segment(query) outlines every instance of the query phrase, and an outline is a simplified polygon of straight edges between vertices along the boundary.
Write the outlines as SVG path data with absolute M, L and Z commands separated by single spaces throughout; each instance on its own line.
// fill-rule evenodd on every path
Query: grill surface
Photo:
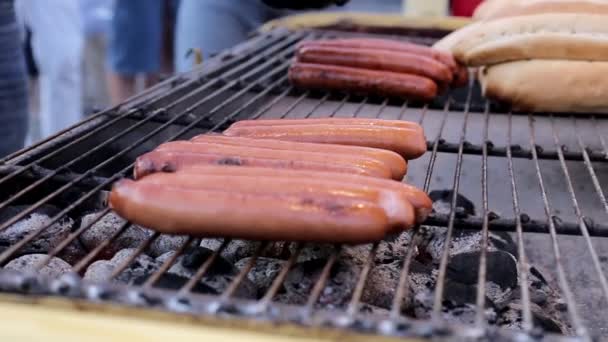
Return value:
M 404 251 L 389 310 L 382 315 L 364 313 L 362 297 L 375 267 L 381 242 L 363 248 L 362 263 L 347 302 L 342 307 L 332 307 L 320 301 L 347 246 L 321 246 L 328 253 L 317 279 L 301 306 L 283 305 L 274 303 L 291 269 L 314 244 L 261 242 L 234 278 L 217 295 L 194 294 L 198 282 L 212 271 L 222 252 L 237 242 L 223 239 L 183 286 L 168 291 L 162 283 L 166 273 L 189 247 L 200 245 L 201 239 L 190 237 L 182 239 L 175 254 L 167 258 L 159 269 L 136 286 L 110 285 L 162 236 L 153 233 L 103 281 L 83 284 L 78 278 L 102 255 L 105 249 L 127 232 L 131 224 L 125 222 L 114 233 L 71 264 L 73 273 L 55 279 L 33 278 L 29 275 L 0 269 L 0 291 L 53 294 L 108 300 L 198 314 L 224 314 L 318 326 L 330 326 L 386 335 L 447 336 L 514 336 L 544 336 L 534 318 L 529 283 L 532 262 L 545 266 L 563 301 L 562 309 L 572 337 L 607 336 L 603 329 L 608 289 L 604 269 L 606 265 L 608 226 L 604 224 L 608 210 L 603 188 L 608 180 L 605 133 L 608 123 L 601 117 L 512 113 L 482 99 L 477 85 L 455 91 L 430 104 L 405 103 L 398 100 L 299 90 L 288 85 L 286 72 L 294 45 L 300 40 L 351 34 L 328 31 L 308 31 L 290 32 L 278 30 L 253 37 L 247 42 L 212 59 L 202 69 L 172 78 L 117 107 L 95 115 L 82 123 L 0 161 L 0 233 L 49 203 L 60 209 L 45 224 L 7 245 L 0 245 L 0 264 L 5 265 L 56 222 L 92 212 L 100 213 L 70 232 L 36 267 L 39 271 L 111 211 L 103 206 L 104 195 L 114 181 L 131 174 L 134 158 L 168 140 L 185 139 L 201 133 L 221 130 L 234 121 L 248 118 L 353 117 L 374 117 L 415 121 L 425 126 L 429 153 L 410 164 L 407 181 L 427 190 L 448 190 L 447 210 L 439 210 L 411 233 L 412 244 Z M 475 316 L 470 325 L 443 323 L 450 258 L 449 248 L 444 248 L 435 269 L 436 281 L 430 319 L 419 321 L 408 317 L 413 295 L 407 285 L 427 225 L 445 230 L 445 246 L 449 246 L 463 229 L 482 231 L 473 307 Z M 521 332 L 493 329 L 487 308 L 488 235 L 490 231 L 509 231 L 517 244 L 518 281 L 521 300 Z M 286 261 L 268 278 L 269 288 L 254 301 L 235 298 L 247 275 L 269 251 L 274 251 Z M 474 204 L 478 215 L 464 213 L 455 193 L 463 195 Z M 419 43 L 431 43 L 423 38 L 413 39 Z

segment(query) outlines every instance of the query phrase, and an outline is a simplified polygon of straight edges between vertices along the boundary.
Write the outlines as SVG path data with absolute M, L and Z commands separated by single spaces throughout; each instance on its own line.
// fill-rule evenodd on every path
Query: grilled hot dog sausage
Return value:
M 408 99 L 429 101 L 436 97 L 438 89 L 436 83 L 427 77 L 386 71 L 379 71 L 332 65 L 311 64 L 296 62 L 291 65 L 288 73 L 289 79 L 295 86 L 310 89 L 341 90 L 348 90 L 357 93 L 403 98 Z
M 162 144 L 155 149 L 158 151 L 202 153 L 223 154 L 229 156 L 243 156 L 270 159 L 295 160 L 316 162 L 328 164 L 336 163 L 339 164 L 356 166 L 370 171 L 370 173 L 387 178 L 392 178 L 392 173 L 390 167 L 382 162 L 375 159 L 364 156 L 332 153 L 325 153 L 309 151 L 281 150 L 247 146 L 238 146 L 223 144 L 203 142 L 181 141 L 174 141 Z
M 209 175 L 264 177 L 272 177 L 297 180 L 304 178 L 307 179 L 317 179 L 330 180 L 338 182 L 351 184 L 354 186 L 363 186 L 383 190 L 389 189 L 397 192 L 411 203 L 414 207 L 416 214 L 416 222 L 420 223 L 424 221 L 432 209 L 432 202 L 427 194 L 413 186 L 405 183 L 389 180 L 365 176 L 332 172 L 300 170 L 278 170 L 270 168 L 251 167 L 243 166 L 233 166 L 225 165 L 221 166 L 205 165 L 196 165 L 184 168 L 181 172 L 185 174 L 191 173 Z
M 384 51 L 369 49 L 357 49 L 338 47 L 315 45 L 305 46 L 297 51 L 297 58 L 299 62 L 307 63 L 336 65 L 375 70 L 382 70 L 417 75 L 429 78 L 439 83 L 447 85 L 451 83 L 453 78 L 453 74 L 449 67 L 442 63 L 428 56 L 406 52 L 396 51 Z
M 271 126 L 294 125 L 324 124 L 337 125 L 363 125 L 401 128 L 412 129 L 423 132 L 423 128 L 417 123 L 409 121 L 367 118 L 348 118 L 328 117 L 326 118 L 287 119 L 271 119 L 245 120 L 237 121 L 231 125 L 232 127 L 253 126 Z
M 199 236 L 217 236 L 248 239 L 314 241 L 356 243 L 376 241 L 384 237 L 388 228 L 388 220 L 383 209 L 373 203 L 345 197 L 328 197 L 306 194 L 292 195 L 262 194 L 181 188 L 171 186 L 172 180 L 167 178 L 167 184 L 151 184 L 124 179 L 115 183 L 109 197 L 109 203 L 118 215 L 134 223 L 151 228 L 163 233 L 178 234 L 189 234 Z
M 424 135 L 415 130 L 393 127 L 368 126 L 356 125 L 336 125 L 313 124 L 305 125 L 230 127 L 224 131 L 225 135 L 304 142 L 336 144 L 363 146 L 390 150 L 399 154 L 408 160 L 420 157 L 426 150 L 426 143 Z
M 293 159 L 275 159 L 252 157 L 245 155 L 236 155 L 205 153 L 179 152 L 169 151 L 152 151 L 137 158 L 134 167 L 134 178 L 138 179 L 155 172 L 175 172 L 190 166 L 197 165 L 219 165 L 252 166 L 276 169 L 289 169 L 319 171 L 326 171 L 350 174 L 367 175 L 365 176 L 388 178 L 391 173 L 379 175 L 371 170 L 350 164 L 338 163 L 326 163 L 311 161 L 304 161 Z
M 230 137 L 218 134 L 204 134 L 192 138 L 191 141 L 230 145 L 266 148 L 274 150 L 301 151 L 344 154 L 351 156 L 363 156 L 375 160 L 386 165 L 391 169 L 393 179 L 402 179 L 407 171 L 407 162 L 399 155 L 391 151 L 380 149 L 355 146 L 351 146 L 330 144 L 305 143 L 284 141 L 268 139 L 257 139 L 241 137 Z
M 317 40 L 306 40 L 299 43 L 297 49 L 301 49 L 308 46 L 318 46 L 341 47 L 361 49 L 371 49 L 385 51 L 397 51 L 411 53 L 429 57 L 441 62 L 450 68 L 453 72 L 457 72 L 457 64 L 453 56 L 449 53 L 426 46 L 400 41 L 383 39 L 369 38 L 351 38 L 347 39 Z
M 336 180 L 329 180 L 320 178 L 314 179 L 309 176 L 296 178 L 281 177 L 281 173 L 276 172 L 268 176 L 252 175 L 238 175 L 212 174 L 190 170 L 185 170 L 168 178 L 164 173 L 153 174 L 143 178 L 139 182 L 157 184 L 171 184 L 169 186 L 195 190 L 200 189 L 224 191 L 231 191 L 261 194 L 281 194 L 332 197 L 347 197 L 353 199 L 358 199 L 376 204 L 385 210 L 390 225 L 395 230 L 401 230 L 411 227 L 415 222 L 414 208 L 407 198 L 397 191 L 367 186 L 363 184 L 357 185 Z

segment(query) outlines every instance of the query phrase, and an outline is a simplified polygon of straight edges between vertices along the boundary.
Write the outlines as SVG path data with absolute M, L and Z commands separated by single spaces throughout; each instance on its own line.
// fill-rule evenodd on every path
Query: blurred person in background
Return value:
M 13 0 L 0 0 L 0 158 L 5 156 L 23 147 L 27 132 L 28 113 L 27 76 L 19 28 L 16 19 Z
M 22 28 L 31 32 L 31 45 L 33 57 L 38 73 L 40 100 L 40 134 L 44 137 L 51 135 L 79 121 L 82 116 L 82 64 L 83 34 L 79 0 L 15 0 L 15 9 L 18 21 Z
M 110 30 L 108 52 L 109 67 L 108 80 L 112 104 L 118 104 L 136 93 L 136 76 L 143 75 L 146 88 L 158 82 L 161 72 L 172 73 L 172 66 L 171 55 L 164 53 L 168 40 L 172 44 L 172 40 L 167 38 L 173 36 L 172 24 L 178 2 L 177 0 L 116 0 L 114 7 L 114 12 Z
M 204 59 L 218 52 L 231 47 L 246 39 L 247 35 L 265 22 L 289 13 L 293 10 L 321 9 L 333 5 L 344 5 L 349 0 L 224 0 L 220 1 L 214 0 L 182 0 L 178 11 L 175 44 L 175 67 L 177 72 L 184 72 L 192 69 L 195 61 L 189 52 L 192 48 L 201 50 Z
M 112 17 L 113 0 L 80 0 L 85 40 L 83 51 L 83 89 L 82 93 L 83 101 L 83 113 L 88 114 L 107 107 L 110 105 L 110 101 L 106 77 L 107 72 L 106 53 L 109 30 Z

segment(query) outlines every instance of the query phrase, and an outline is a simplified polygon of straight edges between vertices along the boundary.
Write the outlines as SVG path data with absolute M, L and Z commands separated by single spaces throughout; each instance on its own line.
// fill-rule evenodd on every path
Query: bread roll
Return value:
M 453 45 L 452 52 L 458 61 L 469 66 L 479 66 L 526 59 L 556 59 L 608 61 L 608 16 L 602 15 L 574 14 L 543 14 L 538 15 L 504 18 L 480 23 L 473 29 L 468 30 L 466 36 Z
M 490 98 L 510 104 L 514 110 L 536 112 L 568 112 L 591 113 L 608 113 L 608 77 L 608 62 L 569 61 L 565 60 L 531 60 L 506 63 L 484 68 L 480 75 L 480 80 L 484 95 Z
M 571 13 L 608 15 L 608 2 L 604 0 L 538 0 L 536 1 L 519 1 L 516 3 L 508 6 L 504 6 L 499 9 L 484 15 L 483 19 L 488 20 L 507 17 L 553 13 Z
M 486 0 L 477 7 L 473 13 L 472 18 L 476 20 L 483 20 L 495 15 L 501 12 L 510 7 L 516 6 L 523 2 L 530 2 L 525 0 Z

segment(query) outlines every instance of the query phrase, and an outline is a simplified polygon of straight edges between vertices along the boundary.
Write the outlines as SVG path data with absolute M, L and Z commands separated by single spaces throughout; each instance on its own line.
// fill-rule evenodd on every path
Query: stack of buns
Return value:
M 486 97 L 511 104 L 514 110 L 542 112 L 591 112 L 608 113 L 608 81 L 603 76 L 603 71 L 608 69 L 608 2 L 595 0 L 519 0 L 515 1 L 491 0 L 479 8 L 475 15 L 479 21 L 447 36 L 435 45 L 437 49 L 452 52 L 457 61 L 471 67 L 479 67 L 478 76 Z

